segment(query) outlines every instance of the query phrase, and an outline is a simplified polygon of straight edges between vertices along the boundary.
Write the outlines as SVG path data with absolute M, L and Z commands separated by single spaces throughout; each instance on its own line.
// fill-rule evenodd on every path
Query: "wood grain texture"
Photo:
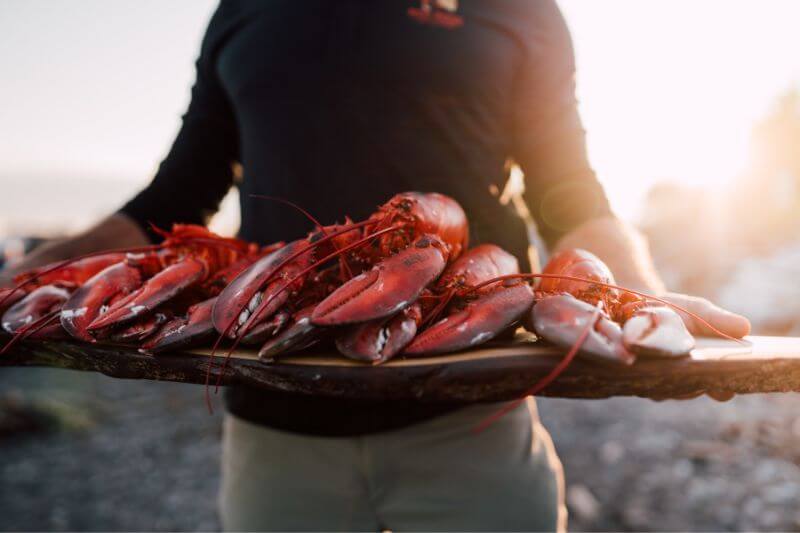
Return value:
M 330 354 L 312 354 L 287 358 L 269 365 L 259 362 L 253 351 L 239 351 L 229 362 L 222 378 L 222 384 L 243 384 L 277 390 L 334 397 L 428 401 L 491 402 L 519 397 L 550 370 L 563 355 L 563 351 L 520 336 L 512 341 L 458 354 L 420 359 L 399 359 L 377 367 L 367 366 Z M 612 366 L 579 359 L 542 394 L 548 396 L 595 399 L 616 396 L 637 396 L 659 400 L 689 398 L 704 394 L 719 398 L 746 393 L 800 391 L 800 338 L 750 337 L 746 344 L 716 339 L 700 339 L 691 357 L 677 360 L 641 359 L 631 367 Z M 117 347 L 88 345 L 65 342 L 21 343 L 0 359 L 0 366 L 45 366 L 97 372 L 119 378 L 204 383 L 209 363 L 208 352 L 201 351 L 152 356 Z M 220 372 L 221 358 L 215 357 L 211 375 L 215 381 Z

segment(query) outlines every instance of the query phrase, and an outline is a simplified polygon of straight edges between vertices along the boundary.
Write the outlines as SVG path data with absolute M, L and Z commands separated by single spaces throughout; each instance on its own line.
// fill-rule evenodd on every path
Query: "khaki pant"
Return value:
M 383 530 L 471 530 L 564 531 L 566 523 L 561 466 L 549 436 L 539 422 L 533 401 L 522 405 L 480 433 L 473 433 L 474 426 L 501 407 L 499 403 L 473 406 L 396 431 L 353 437 L 318 437 L 288 433 L 258 426 L 229 415 L 226 419 L 223 449 L 223 480 L 220 498 L 220 511 L 224 529 L 233 531 L 250 530 L 345 530 L 374 531 Z

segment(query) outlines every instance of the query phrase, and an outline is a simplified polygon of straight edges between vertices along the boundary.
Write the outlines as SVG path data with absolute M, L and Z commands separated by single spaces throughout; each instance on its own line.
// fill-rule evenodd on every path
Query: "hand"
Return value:
M 676 293 L 666 293 L 659 296 L 666 301 L 674 304 L 700 317 L 721 332 L 735 338 L 741 338 L 750 333 L 751 326 L 749 320 L 742 316 L 723 309 L 703 298 Z M 701 335 L 716 336 L 717 334 L 705 324 L 688 314 L 676 309 L 681 316 L 688 329 L 692 334 Z

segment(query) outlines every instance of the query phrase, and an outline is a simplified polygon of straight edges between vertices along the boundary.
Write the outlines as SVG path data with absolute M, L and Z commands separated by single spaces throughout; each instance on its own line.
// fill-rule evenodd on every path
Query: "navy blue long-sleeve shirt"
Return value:
M 395 193 L 409 190 L 434 191 L 452 196 L 465 208 L 470 221 L 472 242 L 495 242 L 524 259 L 528 240 L 522 222 L 489 191 L 503 189 L 508 159 L 519 163 L 525 174 L 525 199 L 543 237 L 549 244 L 582 222 L 610 212 L 606 197 L 588 162 L 583 129 L 577 111 L 574 86 L 574 58 L 568 31 L 555 3 L 550 0 L 460 0 L 453 12 L 442 6 L 457 4 L 432 0 L 430 16 L 421 16 L 420 2 L 404 0 L 223 0 L 210 22 L 197 63 L 197 78 L 179 135 L 152 182 L 121 210 L 145 227 L 148 222 L 167 229 L 173 222 L 204 223 L 234 182 L 233 162 L 241 163 L 244 177 L 239 183 L 242 221 L 240 237 L 264 243 L 303 237 L 312 227 L 306 219 L 284 206 L 253 197 L 261 194 L 296 201 L 324 223 L 365 217 Z M 228 395 L 231 411 L 251 420 L 285 428 L 325 434 L 358 433 L 396 427 L 432 414 L 446 407 L 340 405 L 349 416 L 326 422 L 311 414 L 320 410 L 314 399 L 261 393 L 237 387 Z

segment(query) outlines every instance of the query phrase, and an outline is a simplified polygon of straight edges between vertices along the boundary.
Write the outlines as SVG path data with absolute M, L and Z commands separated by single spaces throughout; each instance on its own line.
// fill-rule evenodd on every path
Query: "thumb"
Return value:
M 706 299 L 677 293 L 665 293 L 661 298 L 682 308 L 696 315 L 721 332 L 735 338 L 742 338 L 750 333 L 751 326 L 749 320 L 745 317 L 721 308 Z M 701 321 L 683 311 L 676 309 L 691 333 L 699 335 L 716 336 L 716 332 Z

